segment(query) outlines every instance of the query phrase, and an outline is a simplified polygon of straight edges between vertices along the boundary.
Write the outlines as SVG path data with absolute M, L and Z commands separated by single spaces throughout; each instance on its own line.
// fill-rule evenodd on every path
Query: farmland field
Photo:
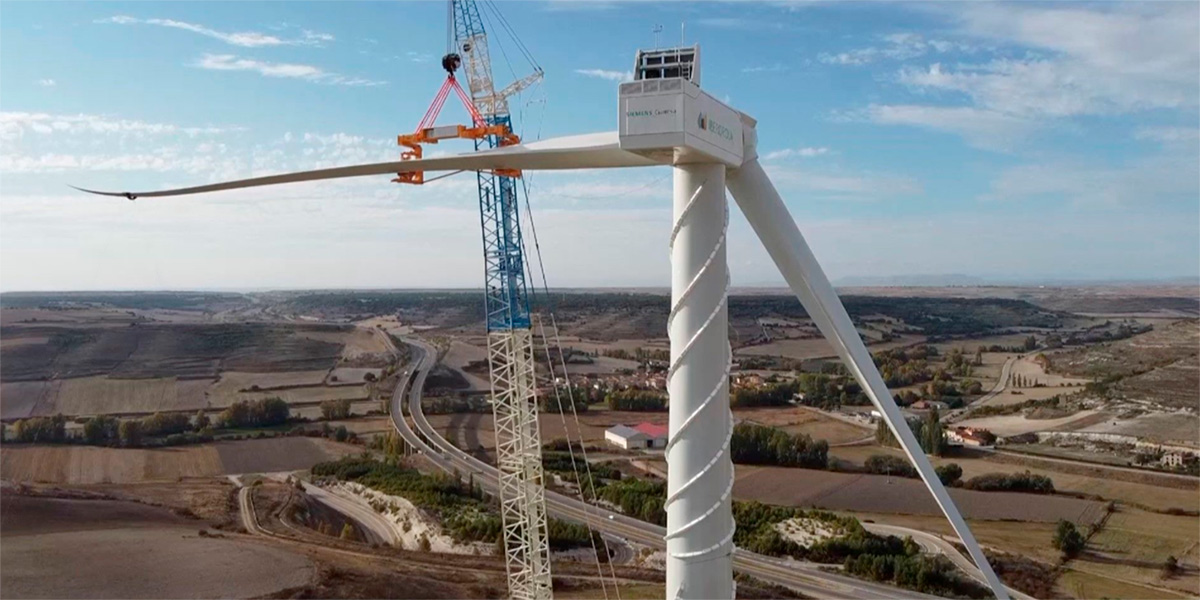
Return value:
M 60 413 L 71 415 L 111 414 L 182 410 L 196 410 L 205 407 L 205 392 L 211 381 L 202 379 L 153 378 L 145 379 L 120 379 L 101 376 L 93 376 L 40 382 L 17 382 L 0 384 L 3 394 L 3 417 L 7 419 L 23 416 L 42 416 Z M 15 414 L 22 411 L 10 410 L 9 401 L 16 407 L 28 407 L 28 415 Z
M 735 353 L 739 355 L 756 356 L 778 356 L 798 360 L 803 360 L 830 357 L 835 355 L 833 348 L 825 339 L 819 337 L 806 339 L 789 339 L 779 340 L 763 344 L 738 348 Z M 922 342 L 925 338 L 917 335 L 902 335 L 899 339 L 883 343 L 871 344 L 868 348 L 873 352 L 912 345 Z
M 1153 413 L 1141 415 L 1130 419 L 1115 418 L 1079 429 L 1084 432 L 1093 432 L 1114 433 L 1133 436 L 1155 442 L 1164 443 L 1181 443 L 1194 446 L 1200 442 L 1196 435 L 1200 432 L 1200 417 L 1194 414 L 1180 411 L 1173 413 Z
M 251 372 L 225 371 L 220 375 L 220 379 L 213 384 L 210 394 L 216 396 L 225 396 L 235 394 L 243 390 L 250 391 L 254 385 L 261 390 L 270 390 L 275 388 L 305 386 L 316 386 L 321 385 L 327 374 L 327 370 L 306 370 L 304 371 L 269 372 Z
M 168 325 L 152 324 L 109 328 L 69 328 L 36 326 L 4 327 L 0 332 L 3 337 L 47 337 L 47 343 L 10 345 L 0 348 L 4 382 L 110 374 L 121 377 L 213 377 L 222 370 L 300 370 L 331 367 L 341 355 L 343 344 L 309 338 L 305 334 L 326 334 L 344 336 L 351 328 L 338 326 L 242 324 L 190 324 Z
M 1071 564 L 1074 569 L 1087 572 L 1099 572 L 1108 576 L 1154 586 L 1167 587 L 1195 596 L 1200 596 L 1200 578 L 1195 576 L 1200 556 L 1200 532 L 1196 518 L 1152 513 L 1131 508 L 1122 507 L 1109 517 L 1103 528 L 1089 540 L 1089 551 Z M 1190 566 L 1191 573 L 1164 580 L 1160 576 L 1161 566 L 1169 556 L 1173 556 L 1186 568 Z
M 267 472 L 306 469 L 317 463 L 359 452 L 361 448 L 318 439 L 285 437 L 259 440 L 246 440 L 159 449 L 119 449 L 85 446 L 38 446 L 8 445 L 0 451 L 0 474 L 6 480 L 72 484 L 123 483 L 255 472 Z
M 337 385 L 339 386 L 361 384 L 367 380 L 367 375 L 369 374 L 376 378 L 381 377 L 382 369 L 374 368 L 338 367 L 332 370 L 329 374 L 326 380 L 326 385 Z
M 1131 399 L 1152 401 L 1167 407 L 1196 409 L 1198 405 L 1197 391 L 1200 387 L 1200 326 L 1196 320 L 1183 320 L 1164 325 L 1156 325 L 1152 331 L 1117 341 L 1049 354 L 1052 364 L 1051 371 L 1098 379 L 1125 378 L 1115 383 L 1115 388 Z
M 825 415 L 818 411 L 807 407 L 775 407 L 734 409 L 735 420 L 745 420 L 778 428 L 793 434 L 801 434 L 808 435 L 816 440 L 825 440 L 831 444 L 840 444 L 872 437 L 874 430 L 864 426 L 851 424 Z
M 1095 410 L 1083 410 L 1070 415 L 1055 419 L 1031 419 L 1022 414 L 992 416 L 961 420 L 956 423 L 957 426 L 984 428 L 989 430 L 998 436 L 1005 437 L 1040 431 L 1081 429 L 1103 421 L 1108 418 L 1108 414 Z
M 1106 575 L 1106 570 L 1084 567 L 1080 569 L 1068 568 L 1057 582 L 1057 588 L 1065 596 L 1069 595 L 1079 598 L 1120 598 L 1134 600 L 1167 600 L 1191 598 L 1195 596 L 1165 590 L 1161 587 L 1151 587 L 1113 578 Z
M 539 427 L 542 440 L 548 442 L 555 439 L 566 439 L 568 429 L 572 441 L 578 440 L 581 430 L 584 442 L 617 451 L 615 447 L 607 446 L 604 437 L 605 430 L 617 424 L 635 425 L 643 422 L 666 425 L 668 416 L 666 412 L 635 412 L 592 410 L 579 415 L 581 429 L 577 429 L 568 409 L 566 417 L 567 429 L 563 428 L 563 417 L 556 412 L 544 411 L 539 415 Z M 495 448 L 493 418 L 490 413 L 456 413 L 452 414 L 428 415 L 429 422 L 442 435 L 455 446 L 483 457 L 491 455 Z
M 951 456 L 947 457 L 929 457 L 935 466 L 950 463 L 958 464 L 962 468 L 964 480 L 987 473 L 1018 473 L 1026 471 L 1050 477 L 1058 491 L 1084 494 L 1144 506 L 1156 510 L 1178 509 L 1200 511 L 1200 480 L 1166 479 L 1161 475 L 1150 472 L 1143 473 L 1124 471 L 1115 472 L 1087 465 L 1056 463 L 1030 457 L 1007 454 L 993 454 L 980 457 Z M 900 449 L 875 446 L 833 447 L 829 455 L 861 466 L 870 455 L 881 454 L 904 457 Z
M 289 403 L 310 404 L 332 399 L 367 400 L 369 395 L 361 379 L 364 372 L 378 369 L 349 369 L 351 376 L 358 375 L 359 382 L 346 381 L 342 385 L 328 386 L 323 383 L 327 371 L 305 371 L 262 373 L 224 372 L 219 380 L 166 378 L 122 379 L 102 376 L 95 376 L 43 381 L 0 382 L 0 417 L 7 420 L 60 413 L 68 415 L 123 414 L 151 413 L 158 411 L 193 411 L 201 409 L 221 409 L 238 401 L 277 396 Z M 256 385 L 260 391 L 251 391 Z
M 306 331 L 299 334 L 302 338 L 343 345 L 341 355 L 343 359 L 352 360 L 379 361 L 390 351 L 379 335 L 366 328 L 359 327 L 344 331 Z
M 171 514 L 167 509 L 125 501 L 67 499 L 19 496 L 7 493 L 0 497 L 2 526 L 0 594 L 7 598 L 28 597 L 65 598 L 157 598 L 254 597 L 305 584 L 314 574 L 313 564 L 303 555 L 239 538 L 198 537 L 196 521 Z
M 734 492 L 736 498 L 790 506 L 816 507 L 842 511 L 869 512 L 884 512 L 925 515 L 940 515 L 940 510 L 920 480 L 894 477 L 775 467 L 756 467 L 741 465 L 736 468 L 737 477 Z M 982 492 L 951 488 L 950 493 L 966 518 L 980 520 L 1015 520 L 1052 523 L 1063 519 L 1087 525 L 1098 521 L 1104 513 L 1104 503 L 1059 496 L 996 492 Z

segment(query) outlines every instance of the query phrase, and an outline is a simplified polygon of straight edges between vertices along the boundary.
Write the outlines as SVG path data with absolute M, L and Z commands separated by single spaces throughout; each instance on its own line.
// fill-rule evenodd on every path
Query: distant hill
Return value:
M 944 274 L 940 275 L 932 274 L 916 274 L 914 275 L 902 275 L 875 277 L 867 276 L 851 276 L 841 278 L 833 282 L 835 286 L 842 287 L 936 287 L 959 286 L 974 286 L 985 285 L 989 282 L 983 278 L 960 274 Z

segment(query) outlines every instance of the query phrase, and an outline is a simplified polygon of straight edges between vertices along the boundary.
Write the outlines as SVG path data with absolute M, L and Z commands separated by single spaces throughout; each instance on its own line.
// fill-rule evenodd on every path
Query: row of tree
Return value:
M 917 470 L 907 459 L 889 455 L 877 454 L 869 457 L 864 463 L 864 467 L 869 473 L 911 478 L 919 477 Z M 957 463 L 948 463 L 935 467 L 935 472 L 942 484 L 948 486 L 953 486 L 960 482 L 962 474 L 962 468 Z
M 1029 471 L 1019 473 L 987 473 L 967 480 L 962 486 L 968 489 L 983 491 L 1004 491 L 1049 494 L 1054 493 L 1055 489 L 1052 479 L 1047 476 L 1034 474 Z
M 106 415 L 98 415 L 87 420 L 83 427 L 83 442 L 92 445 L 135 447 L 141 446 L 147 437 L 162 438 L 163 445 L 175 445 L 200 441 L 211 441 L 213 433 L 210 420 L 202 409 L 193 418 L 184 413 L 157 413 L 141 419 L 132 419 L 122 420 Z
M 160 412 L 138 419 L 121 419 L 107 415 L 94 416 L 84 421 L 81 434 L 73 435 L 66 431 L 67 418 L 61 414 L 50 417 L 36 417 L 17 421 L 13 427 L 14 441 L 28 443 L 83 443 L 93 445 L 138 447 L 153 439 L 155 445 L 178 445 L 212 440 L 214 429 L 269 427 L 286 423 L 290 417 L 290 409 L 285 401 L 277 397 L 236 402 L 221 412 L 214 421 L 201 409 L 193 416 L 180 412 Z
M 942 456 L 948 451 L 949 447 L 942 424 L 941 424 L 939 411 L 935 408 L 928 411 L 924 418 L 918 419 L 906 419 L 907 424 L 926 454 Z M 891 430 L 884 421 L 880 420 L 877 424 L 875 435 L 875 439 L 878 444 L 885 446 L 901 447 Z
M 731 453 L 733 462 L 740 464 L 756 464 L 823 469 L 828 466 L 828 443 L 824 440 L 813 440 L 810 436 L 802 434 L 790 434 L 779 429 L 751 423 L 744 422 L 735 425 L 731 442 Z
M 667 410 L 667 395 L 659 392 L 644 390 L 631 389 L 612 391 L 606 395 L 606 401 L 610 410 L 635 411 L 647 412 Z
M 240 428 L 271 427 L 286 423 L 290 417 L 290 408 L 284 400 L 278 397 L 269 397 L 256 400 L 246 400 L 235 402 L 219 414 L 217 421 L 217 428 Z
M 327 420 L 332 420 L 345 419 L 351 416 L 351 401 L 348 399 L 335 399 L 324 401 L 320 403 L 320 410 L 323 418 Z

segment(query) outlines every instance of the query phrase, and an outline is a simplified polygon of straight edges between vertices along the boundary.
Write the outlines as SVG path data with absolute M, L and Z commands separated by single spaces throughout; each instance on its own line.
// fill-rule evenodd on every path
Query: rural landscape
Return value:
M 1200 2 L 754 0 L 731 2 L 592 0 L 60 2 L 0 2 L 0 599 L 75 599 L 933 600 L 1200 600 Z
M 5 597 L 188 597 L 395 597 L 495 597 L 505 593 L 496 496 L 485 472 L 447 458 L 491 464 L 497 459 L 481 301 L 472 291 L 266 292 L 262 293 L 6 293 L 0 296 L 0 374 L 3 588 Z M 918 437 L 1007 586 L 1035 598 L 1180 598 L 1200 595 L 1200 354 L 1200 309 L 1191 286 L 1042 288 L 868 288 L 843 290 L 843 301 Z M 761 565 L 739 570 L 739 596 L 814 597 L 827 582 L 802 582 L 807 566 L 834 575 L 941 596 L 987 596 L 948 524 L 872 408 L 793 296 L 734 292 L 729 306 L 736 367 L 731 377 L 736 545 L 801 573 L 796 577 Z M 662 541 L 606 516 L 663 526 L 666 464 L 662 449 L 621 448 L 605 436 L 614 426 L 666 425 L 667 297 L 653 292 L 551 292 L 534 311 L 553 305 L 557 329 L 535 344 L 548 493 L 590 501 L 596 512 L 581 514 L 548 502 L 555 595 L 596 598 L 610 568 L 625 598 L 662 595 Z M 112 561 L 148 574 L 136 579 L 114 575 Z

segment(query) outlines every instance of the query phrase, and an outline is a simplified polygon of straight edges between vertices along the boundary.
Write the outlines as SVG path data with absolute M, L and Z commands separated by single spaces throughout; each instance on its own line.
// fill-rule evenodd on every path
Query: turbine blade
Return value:
M 998 578 L 906 422 L 845 309 L 773 185 L 755 158 L 728 174 L 727 187 L 787 282 L 819 329 L 834 348 L 884 418 L 972 557 L 998 599 L 1009 600 L 1007 590 Z
M 175 196 L 280 184 L 423 171 L 431 172 L 442 171 L 510 169 L 525 170 L 556 170 L 653 166 L 659 164 L 652 159 L 620 149 L 617 131 L 565 137 L 471 153 L 448 156 L 347 166 L 281 174 L 167 190 L 140 192 L 111 192 L 94 190 L 71 186 L 88 193 L 126 198 Z

